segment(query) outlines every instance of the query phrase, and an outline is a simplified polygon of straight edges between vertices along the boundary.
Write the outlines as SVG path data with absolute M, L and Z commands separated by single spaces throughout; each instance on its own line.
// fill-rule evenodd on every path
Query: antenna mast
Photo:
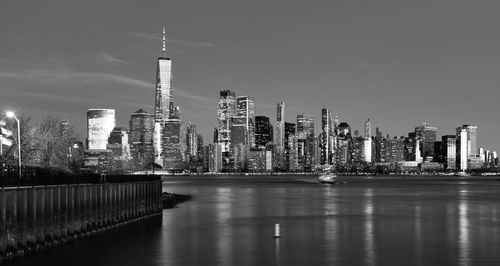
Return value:
M 162 43 L 163 45 L 162 49 L 163 55 L 164 58 L 166 55 L 166 40 L 165 31 L 165 27 L 163 27 L 163 43 Z

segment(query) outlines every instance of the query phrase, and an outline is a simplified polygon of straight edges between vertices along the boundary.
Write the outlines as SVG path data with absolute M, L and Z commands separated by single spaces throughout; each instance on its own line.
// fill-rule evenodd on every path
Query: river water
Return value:
M 500 265 L 500 180 L 475 180 L 471 181 L 418 179 L 404 180 L 393 178 L 342 178 L 348 183 L 340 185 L 324 185 L 316 183 L 313 177 L 176 177 L 167 179 L 163 186 L 164 191 L 192 195 L 193 199 L 174 209 L 166 210 L 159 216 L 123 226 L 50 249 L 29 257 L 16 260 L 15 265 L 286 265 Z M 280 224 L 281 238 L 273 239 L 275 224 Z

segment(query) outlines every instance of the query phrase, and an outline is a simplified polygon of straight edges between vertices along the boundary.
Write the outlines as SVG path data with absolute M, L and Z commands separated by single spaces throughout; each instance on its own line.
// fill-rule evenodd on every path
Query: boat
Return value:
M 338 182 L 337 177 L 338 176 L 334 173 L 327 173 L 318 177 L 318 181 L 321 183 L 332 184 L 334 184 Z

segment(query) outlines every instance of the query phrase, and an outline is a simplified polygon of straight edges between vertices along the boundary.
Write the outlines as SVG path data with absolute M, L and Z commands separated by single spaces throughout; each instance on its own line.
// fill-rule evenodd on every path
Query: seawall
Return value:
M 39 186 L 11 187 L 0 188 L 0 262 L 14 256 L 18 256 L 80 236 L 93 232 L 115 226 L 122 223 L 161 213 L 162 207 L 162 186 L 160 180 L 148 181 L 116 183 L 86 184 L 74 184 Z

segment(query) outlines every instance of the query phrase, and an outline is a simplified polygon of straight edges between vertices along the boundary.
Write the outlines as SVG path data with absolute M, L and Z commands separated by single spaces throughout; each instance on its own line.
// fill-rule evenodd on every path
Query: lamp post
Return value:
M 18 118 L 16 117 L 14 112 L 10 111 L 9 110 L 6 114 L 8 118 L 12 118 L 16 121 L 17 125 L 17 131 L 18 149 L 18 162 L 19 170 L 18 168 L 19 175 L 19 179 L 22 179 L 22 175 L 21 152 L 21 147 L 20 128 L 20 122 Z

